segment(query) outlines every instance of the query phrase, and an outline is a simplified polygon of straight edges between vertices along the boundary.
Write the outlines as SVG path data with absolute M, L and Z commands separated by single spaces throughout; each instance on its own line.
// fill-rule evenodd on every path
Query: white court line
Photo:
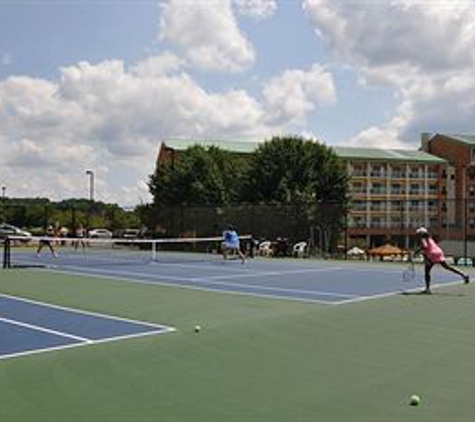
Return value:
M 306 303 L 318 303 L 324 305 L 333 305 L 339 302 L 329 302 L 328 300 L 324 300 L 308 298 L 301 298 L 289 296 L 282 296 L 273 294 L 257 293 L 251 293 L 243 291 L 229 290 L 224 290 L 216 288 L 189 285 L 185 285 L 155 281 L 137 280 L 119 276 L 96 274 L 63 270 L 46 269 L 49 271 L 56 274 L 67 274 L 82 277 L 92 277 L 107 280 L 141 284 L 151 286 L 179 288 L 189 290 L 193 290 L 203 292 L 207 292 L 220 293 L 232 295 L 248 296 L 260 298 L 271 299 L 287 300 Z
M 65 345 L 61 346 L 57 346 L 21 352 L 0 355 L 0 361 L 13 358 L 45 353 L 47 352 L 58 351 L 86 346 L 90 346 L 98 344 L 111 343 L 116 341 L 120 341 L 142 337 L 157 335 L 168 333 L 176 330 L 171 327 L 167 329 L 145 332 L 122 336 L 101 339 L 99 340 L 93 340 L 86 342 Z
M 293 289 L 275 288 L 263 286 L 246 285 L 235 283 L 212 281 L 215 279 L 224 279 L 241 278 L 257 276 L 276 275 L 288 274 L 300 272 L 315 272 L 334 271 L 344 269 L 343 267 L 335 267 L 307 269 L 283 272 L 261 272 L 229 275 L 201 278 L 190 278 L 170 276 L 164 276 L 157 274 L 152 274 L 137 272 L 130 272 L 110 270 L 92 269 L 67 265 L 69 266 L 58 267 L 56 271 L 49 269 L 54 272 L 66 273 L 83 276 L 87 275 L 142 284 L 185 288 L 202 291 L 208 291 L 232 294 L 248 295 L 258 297 L 271 298 L 332 305 L 346 304 L 385 297 L 398 294 L 401 291 L 395 291 L 367 296 L 363 296 L 356 294 L 348 294 L 332 292 L 313 291 Z M 285 295 L 274 294 L 270 293 L 251 293 L 243 291 L 230 291 L 209 287 L 200 287 L 188 285 L 180 285 L 159 281 L 161 279 L 197 283 L 204 283 L 241 288 L 245 287 L 252 289 L 271 290 L 284 292 L 347 298 L 347 299 L 331 302 L 323 300 L 308 298 L 289 297 Z M 401 269 L 355 268 L 348 268 L 349 271 L 371 272 L 375 271 L 386 274 L 400 273 Z M 142 277 L 158 281 L 137 280 L 119 276 L 126 275 L 136 277 Z M 79 270 L 79 272 L 75 271 L 70 271 L 65 267 Z M 98 272 L 108 274 L 109 276 L 101 276 Z
M 37 326 L 5 318 L 0 318 L 1 321 L 52 334 L 80 341 L 79 343 L 43 348 L 27 351 L 0 355 L 0 360 L 37 354 L 51 351 L 55 351 L 67 349 L 89 345 L 93 345 L 131 339 L 148 336 L 169 333 L 177 330 L 173 327 L 162 325 L 131 319 L 72 308 L 48 303 L 12 295 L 4 294 L 0 294 L 0 297 L 4 297 L 9 299 L 16 300 L 37 305 L 74 313 L 87 315 L 104 319 L 115 320 L 121 322 L 125 322 L 155 328 L 153 330 L 125 335 L 110 337 L 106 337 L 101 339 L 95 340 Z
M 360 296 L 353 299 L 349 299 L 336 302 L 335 301 L 335 305 L 348 304 L 359 302 L 366 301 L 399 295 L 404 294 L 404 292 L 408 292 L 410 294 L 418 291 L 424 287 L 418 286 L 420 287 L 415 287 L 411 289 L 403 291 L 402 290 L 383 293 L 370 296 Z M 431 285 L 431 289 L 438 289 L 464 283 L 459 280 L 458 281 L 439 283 Z
M 86 315 L 100 318 L 105 319 L 113 320 L 147 326 L 159 329 L 165 329 L 176 330 L 173 328 L 168 326 L 162 325 L 126 318 L 116 316 L 107 314 L 103 314 L 91 311 L 81 310 L 80 309 L 63 306 L 50 303 L 17 296 L 0 293 L 0 298 L 2 297 L 6 298 L 36 305 L 68 312 L 73 313 Z
M 256 271 L 249 273 L 239 273 L 228 275 L 215 276 L 197 277 L 180 277 L 169 275 L 153 274 L 145 272 L 134 272 L 118 270 L 93 268 L 70 265 L 51 266 L 60 270 L 64 268 L 82 271 L 89 273 L 95 274 L 96 272 L 108 274 L 128 275 L 133 277 L 142 276 L 146 278 L 172 280 L 187 282 L 204 282 L 214 284 L 220 284 L 224 285 L 228 284 L 232 287 L 233 283 L 219 282 L 213 280 L 228 279 L 232 279 L 273 276 L 285 276 L 294 274 L 298 274 L 318 272 L 324 272 L 341 270 L 341 267 L 331 267 L 323 269 L 319 268 L 293 270 L 285 271 Z M 250 287 L 253 285 L 243 285 L 246 287 Z M 347 294 L 346 296 L 356 296 Z M 263 288 L 267 288 L 269 287 L 261 286 Z M 243 286 L 241 283 L 239 286 Z
M 323 269 L 322 268 L 293 270 L 285 271 L 258 271 L 251 273 L 241 273 L 233 275 L 214 276 L 206 277 L 206 280 L 230 279 L 235 278 L 246 278 L 264 276 L 277 276 L 308 273 L 321 272 L 325 272 L 341 270 L 341 267 L 331 267 Z
M 259 296 L 283 299 L 292 299 L 304 301 L 317 302 L 328 304 L 328 301 L 304 298 L 294 298 L 283 295 L 282 296 L 270 293 L 249 293 L 242 289 L 275 291 L 283 293 L 284 292 L 296 294 L 304 294 L 318 296 L 341 297 L 349 298 L 357 296 L 353 294 L 349 294 L 311 290 L 288 289 L 275 287 L 268 287 L 260 285 L 252 285 L 236 283 L 213 281 L 209 281 L 205 278 L 179 278 L 178 281 L 182 281 L 190 283 L 199 283 L 236 288 L 239 290 L 229 291 L 217 288 L 189 285 L 178 285 L 175 283 L 158 281 L 160 279 L 178 279 L 175 277 L 169 277 L 144 273 L 128 272 L 111 270 L 89 269 L 83 267 L 67 266 L 63 266 L 55 269 L 47 268 L 50 272 L 71 274 L 83 276 L 88 276 L 118 280 L 134 283 L 150 285 L 187 288 L 197 290 L 225 293 L 245 294 L 253 296 Z M 143 277 L 157 281 L 150 281 L 138 279 L 132 279 L 125 277 L 120 277 L 126 275 L 134 277 Z M 102 277 L 99 273 L 105 274 L 107 277 Z M 70 271 L 68 268 L 75 270 L 80 271 Z
M 0 321 L 2 321 L 12 325 L 16 325 L 25 328 L 31 329 L 35 331 L 38 331 L 70 339 L 88 343 L 92 342 L 94 340 L 87 338 L 78 336 L 60 331 L 50 329 L 27 323 L 26 323 L 8 318 L 0 317 Z
M 188 277 L 166 276 L 162 276 L 159 274 L 153 274 L 138 272 L 132 272 L 115 270 L 111 270 L 95 268 L 91 268 L 83 266 L 68 265 L 62 264 L 56 264 L 52 263 L 52 264 L 46 266 L 45 269 L 51 270 L 52 268 L 58 271 L 64 270 L 64 272 L 68 272 L 68 269 L 83 271 L 89 275 L 93 271 L 95 272 L 91 274 L 99 272 L 108 273 L 123 274 L 135 276 L 140 275 L 148 278 L 173 280 L 180 281 L 186 281 L 195 280 Z M 32 265 L 32 263 L 25 261 L 25 265 Z
M 107 257 L 92 255 L 79 255 L 68 253 L 63 253 L 58 256 L 63 256 L 67 259 L 75 260 L 79 260 L 83 262 L 94 261 L 108 262 L 112 265 L 123 263 L 129 263 L 132 265 L 141 265 L 144 263 L 150 264 L 156 266 L 189 268 L 194 269 L 210 269 L 218 271 L 222 270 L 220 265 L 215 265 L 225 261 L 218 257 L 214 260 L 211 261 L 216 263 L 213 265 L 200 264 L 204 261 L 196 260 L 197 264 L 178 262 L 160 262 L 159 260 L 155 260 L 150 256 L 139 257 L 139 259 L 132 259 L 126 257 L 122 258 L 118 256 L 111 257 Z M 40 260 L 38 263 L 46 263 Z M 59 266 L 63 264 L 55 264 Z M 65 264 L 63 265 L 69 266 L 69 264 Z
M 172 277 L 136 272 L 129 272 L 112 270 L 86 269 L 85 273 L 95 275 L 96 271 L 107 274 L 114 275 L 116 274 L 121 275 L 127 275 L 135 277 L 138 276 L 145 276 L 146 278 L 157 279 L 168 278 L 172 280 L 182 281 L 190 283 L 201 283 L 243 289 L 268 290 L 293 293 L 299 293 L 324 296 L 345 297 L 354 297 L 357 295 L 351 294 L 337 293 L 312 290 L 290 289 L 275 287 L 270 287 L 259 285 L 254 285 L 238 283 L 214 281 L 207 278 L 182 278 Z M 66 266 L 70 268 L 83 270 L 83 267 Z M 264 275 L 271 275 L 279 273 L 260 273 Z M 167 285 L 176 286 L 176 284 L 171 283 L 167 283 Z M 136 282 L 141 282 L 141 280 L 133 280 Z M 157 282 L 155 284 L 162 284 L 164 283 Z M 64 267 L 63 265 L 59 270 Z

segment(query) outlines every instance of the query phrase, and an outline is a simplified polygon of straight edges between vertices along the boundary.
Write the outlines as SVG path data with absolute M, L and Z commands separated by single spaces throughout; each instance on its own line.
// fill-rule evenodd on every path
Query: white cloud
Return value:
M 255 62 L 255 50 L 244 34 L 240 31 L 232 9 L 231 0 L 214 0 L 189 2 L 180 0 L 166 0 L 161 5 L 161 13 L 159 39 L 181 49 L 183 56 L 189 61 L 191 65 L 207 71 L 228 72 L 240 72 L 250 67 Z
M 268 121 L 272 122 L 277 121 L 289 121 L 289 123 L 295 123 L 300 124 L 304 123 L 307 113 L 313 110 L 317 105 L 332 105 L 336 100 L 336 92 L 332 76 L 325 68 L 319 65 L 314 65 L 310 71 L 306 72 L 302 70 L 286 70 L 280 75 L 270 80 L 265 86 L 263 92 L 269 111 Z
M 304 9 L 314 24 L 318 35 L 325 43 L 333 56 L 339 63 L 352 66 L 358 74 L 361 83 L 370 86 L 383 86 L 393 88 L 401 102 L 394 117 L 383 127 L 367 129 L 353 139 L 359 140 L 380 137 L 386 133 L 388 143 L 397 146 L 406 141 L 418 144 L 420 132 L 429 131 L 475 131 L 475 107 L 472 99 L 474 86 L 471 76 L 475 69 L 475 1 L 423 1 L 395 0 L 384 2 L 377 2 L 338 0 L 304 0 Z
M 348 62 L 372 68 L 400 65 L 409 65 L 428 73 L 456 68 L 473 64 L 475 56 L 475 51 L 471 48 L 475 40 L 475 13 L 474 2 L 422 2 L 402 0 L 396 0 L 384 2 L 360 2 L 344 0 L 304 0 L 304 9 L 316 25 L 321 37 L 335 55 Z
M 353 146 L 364 147 L 405 149 L 410 148 L 410 145 L 400 140 L 396 131 L 392 128 L 390 126 L 381 128 L 373 126 L 364 130 L 349 140 L 349 144 Z
M 175 55 L 169 52 L 165 52 L 159 56 L 152 56 L 145 59 L 136 64 L 132 69 L 133 73 L 140 77 L 152 77 L 163 76 L 168 74 L 172 74 L 179 70 L 184 64 L 184 61 Z
M 323 67 L 315 66 L 308 71 L 289 70 L 271 81 L 264 89 L 262 102 L 241 89 L 229 89 L 222 92 L 208 92 L 180 68 L 180 60 L 167 52 L 161 56 L 147 58 L 127 70 L 121 60 L 104 61 L 96 64 L 85 62 L 62 68 L 60 78 L 56 81 L 27 77 L 10 77 L 0 82 L 0 178 L 8 184 L 8 180 L 15 181 L 15 196 L 48 196 L 54 199 L 68 197 L 87 196 L 86 169 L 94 169 L 97 180 L 97 199 L 128 204 L 150 199 L 143 192 L 148 177 L 153 171 L 160 140 L 169 137 L 204 137 L 224 139 L 264 139 L 304 120 L 305 115 L 317 105 L 333 103 L 335 94 L 332 77 Z
M 275 0 L 233 0 L 237 7 L 239 13 L 243 15 L 249 16 L 258 20 L 263 19 L 269 18 L 273 15 L 277 8 L 277 4 Z

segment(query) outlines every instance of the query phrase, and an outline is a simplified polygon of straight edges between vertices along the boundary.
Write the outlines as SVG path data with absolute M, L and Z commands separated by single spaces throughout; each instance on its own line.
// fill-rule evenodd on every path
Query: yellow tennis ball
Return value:
M 414 394 L 414 395 L 411 396 L 410 401 L 410 405 L 413 406 L 418 406 L 420 404 L 421 400 L 419 396 Z

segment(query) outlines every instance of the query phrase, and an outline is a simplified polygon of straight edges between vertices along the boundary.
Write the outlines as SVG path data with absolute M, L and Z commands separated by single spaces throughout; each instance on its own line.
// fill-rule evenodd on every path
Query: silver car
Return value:
M 30 232 L 23 230 L 17 227 L 10 224 L 4 223 L 0 223 L 0 238 L 4 238 L 7 236 L 16 236 L 27 237 L 31 237 L 32 235 Z
M 88 232 L 88 237 L 91 238 L 98 238 L 105 239 L 112 238 L 112 232 L 106 229 L 93 229 Z

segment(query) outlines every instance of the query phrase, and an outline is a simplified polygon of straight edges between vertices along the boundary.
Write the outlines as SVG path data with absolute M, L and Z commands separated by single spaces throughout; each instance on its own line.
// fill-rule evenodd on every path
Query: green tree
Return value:
M 348 177 L 343 164 L 332 149 L 320 143 L 289 135 L 288 137 L 276 137 L 259 147 L 250 160 L 249 169 L 243 191 L 243 198 L 252 203 L 274 204 L 281 212 L 274 211 L 274 215 L 282 215 L 283 205 L 292 216 L 271 221 L 271 212 L 266 223 L 280 227 L 289 234 L 307 235 L 318 248 L 325 252 L 335 249 L 346 215 L 348 189 Z
M 290 136 L 286 137 L 276 137 L 259 147 L 251 158 L 245 185 L 243 189 L 243 198 L 254 203 L 258 202 L 288 204 L 300 204 L 322 202 L 346 202 L 348 178 L 341 162 L 334 152 L 325 145 L 298 137 Z
M 155 174 L 150 177 L 149 186 L 156 206 L 165 205 L 196 204 L 227 204 L 238 200 L 245 160 L 241 159 L 233 154 L 216 147 L 204 147 L 197 145 L 186 149 L 174 163 L 167 163 L 158 165 Z

